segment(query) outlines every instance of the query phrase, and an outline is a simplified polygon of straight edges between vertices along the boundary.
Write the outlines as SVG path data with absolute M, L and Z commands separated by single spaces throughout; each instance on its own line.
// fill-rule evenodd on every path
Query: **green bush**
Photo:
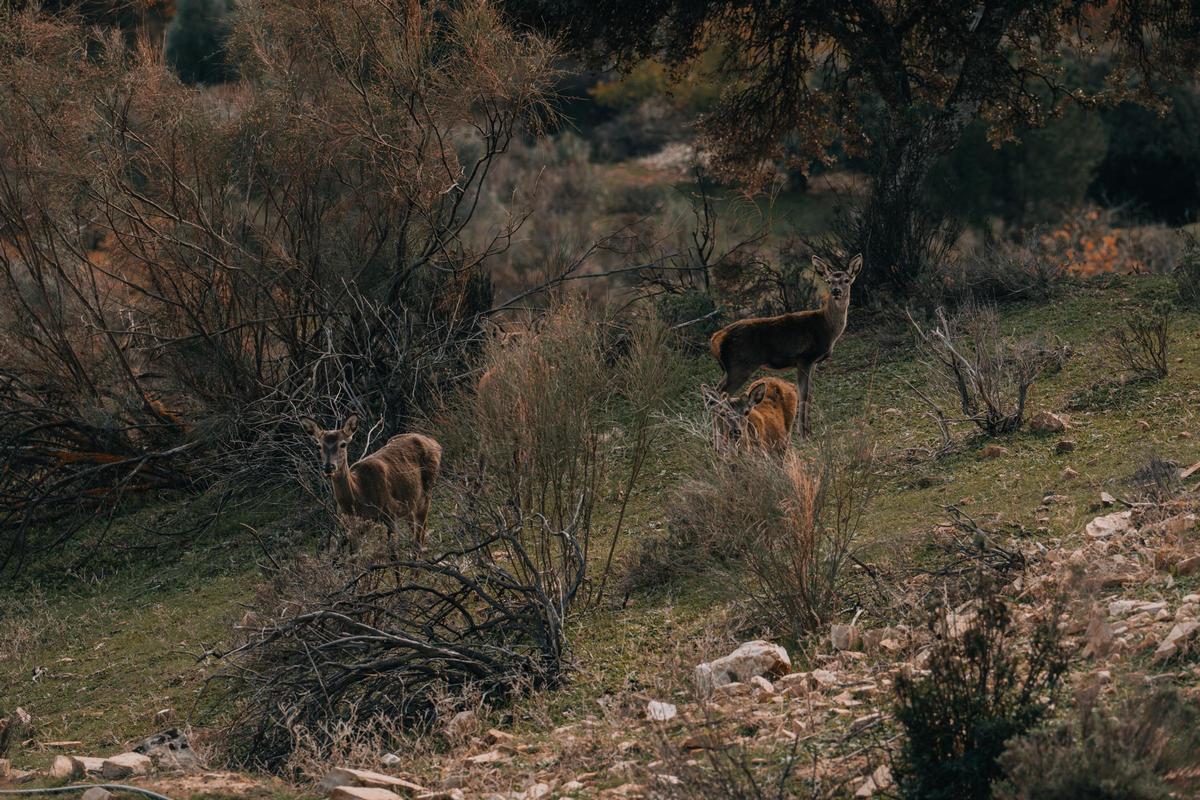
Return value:
M 229 16 L 233 6 L 232 0 L 179 0 L 176 4 L 176 11 L 166 33 L 165 58 L 184 83 L 209 85 L 228 81 L 234 77 L 234 71 L 227 59 L 226 47 L 230 26 Z
M 1141 692 L 1112 710 L 1097 705 L 1094 692 L 1082 700 L 1075 719 L 1024 736 L 1012 741 L 1000 760 L 1008 779 L 996 792 L 1002 800 L 1166 800 L 1171 797 L 1194 796 L 1200 782 L 1200 709 L 1183 699 L 1174 688 L 1163 688 L 1148 696 Z
M 1054 694 L 1067 667 L 1067 653 L 1061 646 L 1054 612 L 1038 625 L 1027 653 L 1022 651 L 1010 610 L 991 579 L 981 575 L 973 603 L 975 615 L 964 632 L 946 631 L 932 651 L 926 675 L 899 677 L 896 683 L 895 717 L 906 733 L 894 770 L 901 796 L 910 800 L 990 800 L 993 785 L 1004 774 L 998 760 L 1010 740 L 1031 730 L 1045 718 Z

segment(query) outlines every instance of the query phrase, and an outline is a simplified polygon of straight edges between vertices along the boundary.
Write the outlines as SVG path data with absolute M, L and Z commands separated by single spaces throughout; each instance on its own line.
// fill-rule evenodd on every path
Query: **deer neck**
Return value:
M 821 317 L 823 321 L 831 342 L 837 340 L 844 331 L 847 322 L 849 303 L 849 293 L 847 292 L 839 299 L 834 299 L 831 295 L 827 295 L 822 310 Z
M 357 484 L 348 463 L 347 455 L 344 450 L 331 479 L 334 497 L 340 509 L 350 509 L 357 494 Z

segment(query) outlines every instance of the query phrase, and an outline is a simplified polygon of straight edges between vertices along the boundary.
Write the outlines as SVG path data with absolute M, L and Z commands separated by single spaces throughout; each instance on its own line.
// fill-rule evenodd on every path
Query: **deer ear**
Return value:
M 766 383 L 759 383 L 753 386 L 749 394 L 749 400 L 752 405 L 756 405 L 762 402 L 765 397 Z
M 848 271 L 852 282 L 857 277 L 863 265 L 863 257 L 861 253 L 859 253 L 849 262 Z
M 819 256 L 815 254 L 812 257 L 812 263 L 814 268 L 819 275 L 826 279 L 831 271 L 830 265 Z
M 312 419 L 308 417 L 302 417 L 299 421 L 301 428 L 309 435 L 315 439 L 320 438 L 321 430 L 318 424 Z
M 352 438 L 358 427 L 358 419 L 357 415 L 351 414 L 344 422 L 341 429 L 344 435 L 347 439 Z

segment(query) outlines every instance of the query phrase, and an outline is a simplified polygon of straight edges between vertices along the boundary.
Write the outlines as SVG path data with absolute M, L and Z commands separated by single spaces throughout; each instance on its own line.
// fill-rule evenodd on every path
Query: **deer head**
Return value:
M 832 301 L 836 303 L 848 303 L 850 288 L 862 268 L 863 258 L 861 254 L 854 256 L 845 270 L 835 269 L 820 257 L 814 254 L 811 259 L 815 270 L 826 281 Z
M 300 420 L 301 427 L 317 442 L 320 452 L 322 472 L 327 475 L 332 475 L 337 471 L 338 467 L 346 462 L 348 444 L 352 439 L 358 425 L 358 417 L 352 413 L 339 428 L 328 430 L 323 429 L 311 418 L 305 417 Z

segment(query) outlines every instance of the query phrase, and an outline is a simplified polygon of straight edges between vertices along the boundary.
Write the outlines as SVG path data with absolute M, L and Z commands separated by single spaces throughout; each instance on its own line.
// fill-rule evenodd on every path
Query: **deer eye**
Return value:
M 338 447 L 343 449 L 347 447 L 347 443 L 343 442 L 341 443 L 339 443 Z

